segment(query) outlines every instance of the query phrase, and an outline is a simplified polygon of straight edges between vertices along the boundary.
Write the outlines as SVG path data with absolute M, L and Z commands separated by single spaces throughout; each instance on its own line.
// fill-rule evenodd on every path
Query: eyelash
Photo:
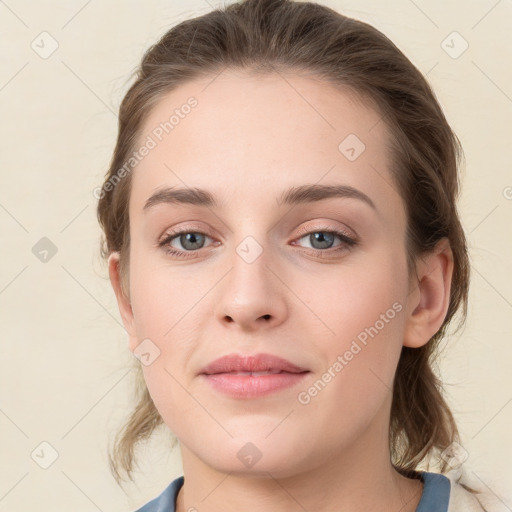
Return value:
M 339 230 L 335 230 L 325 227 L 321 227 L 311 230 L 303 227 L 300 231 L 298 239 L 304 238 L 305 235 L 322 232 L 335 235 L 340 239 L 342 243 L 334 248 L 323 249 L 309 249 L 309 251 L 314 251 L 318 257 L 330 257 L 324 253 L 328 253 L 330 254 L 350 250 L 358 244 L 358 241 L 353 238 L 343 231 Z M 208 234 L 200 231 L 195 231 L 191 229 L 182 229 L 182 230 L 171 232 L 162 241 L 158 243 L 159 247 L 164 248 L 166 254 L 180 258 L 193 258 L 200 249 L 188 251 L 182 251 L 177 249 L 166 247 L 176 238 L 183 234 L 191 233 L 204 235 L 210 238 Z

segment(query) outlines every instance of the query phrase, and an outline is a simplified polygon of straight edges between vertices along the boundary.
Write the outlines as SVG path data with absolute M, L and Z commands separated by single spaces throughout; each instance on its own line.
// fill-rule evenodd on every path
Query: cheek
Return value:
M 200 300 L 206 294 L 208 287 L 206 282 L 203 286 L 179 269 L 172 270 L 162 265 L 153 265 L 150 257 L 134 254 L 131 270 L 131 282 L 132 304 L 135 320 L 135 326 L 138 342 L 149 339 L 149 351 L 156 355 L 149 365 L 141 365 L 145 381 L 152 399 L 165 422 L 174 427 L 173 411 L 180 410 L 181 415 L 195 404 L 190 400 L 190 396 L 182 386 L 186 386 L 185 367 L 200 337 L 203 321 L 211 316 L 206 300 Z
M 199 325 L 196 321 L 200 315 L 204 318 L 208 318 L 204 303 L 199 300 L 204 293 L 198 289 L 186 291 L 186 282 L 182 282 L 184 288 L 169 285 L 166 280 L 158 279 L 157 272 L 144 276 L 132 289 L 134 293 L 132 304 L 135 320 L 137 337 L 139 341 L 149 339 L 154 345 L 158 356 L 147 370 L 147 374 L 155 373 L 162 374 L 166 379 L 164 368 L 173 373 L 183 368 L 183 364 L 194 347 L 194 341 L 199 335 Z
M 394 376 L 401 351 L 403 327 L 403 308 L 399 301 L 392 301 L 397 296 L 393 292 L 393 287 L 382 286 L 379 294 L 372 288 L 367 289 L 368 295 L 345 301 L 342 309 L 338 309 L 338 314 L 325 319 L 337 334 L 324 337 L 318 347 L 323 356 L 324 365 L 300 391 L 299 409 L 306 424 L 315 417 L 314 425 L 322 425 L 322 434 L 327 443 L 334 438 L 348 443 L 360 433 L 365 431 L 376 416 L 384 419 L 386 414 L 385 410 L 391 403 Z M 383 420 L 383 429 L 387 421 Z
M 188 322 L 190 317 L 195 315 L 195 305 L 200 304 L 201 298 L 205 293 L 207 286 L 184 266 L 176 266 L 171 269 L 160 256 L 152 255 L 141 249 L 133 252 L 130 281 L 131 282 L 132 304 L 134 311 L 137 331 L 140 336 L 166 340 L 174 336 Z
M 405 258 L 390 251 L 380 257 L 349 268 L 340 268 L 339 273 L 331 272 L 325 280 L 319 277 L 303 279 L 304 293 L 309 298 L 308 306 L 320 320 L 314 321 L 316 334 L 310 330 L 310 336 L 322 354 L 325 372 L 318 387 L 322 388 L 324 381 L 328 382 L 325 387 L 328 391 L 320 401 L 323 407 L 330 403 L 347 405 L 351 410 L 374 408 L 390 390 L 403 341 L 405 302 L 407 284 Z
M 306 298 L 305 302 L 312 313 L 308 318 L 323 334 L 319 341 L 325 340 L 326 347 L 336 346 L 352 339 L 367 328 L 371 328 L 378 321 L 377 328 L 388 333 L 399 326 L 395 319 L 397 310 L 404 309 L 404 300 L 407 287 L 405 260 L 399 255 L 390 251 L 386 254 L 362 256 L 357 263 L 330 269 L 322 273 L 297 275 L 297 282 L 300 282 L 300 295 Z M 382 329 L 381 315 L 384 315 L 385 329 Z

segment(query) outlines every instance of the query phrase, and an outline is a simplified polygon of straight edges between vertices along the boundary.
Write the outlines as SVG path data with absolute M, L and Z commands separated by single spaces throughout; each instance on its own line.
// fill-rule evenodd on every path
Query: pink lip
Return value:
M 200 371 L 201 374 L 212 374 L 236 372 L 252 372 L 276 370 L 292 373 L 300 373 L 309 370 L 298 366 L 285 359 L 270 354 L 262 353 L 254 355 L 243 355 L 234 353 L 222 357 L 215 360 Z
M 297 384 L 310 371 L 286 360 L 269 354 L 247 355 L 231 354 L 213 361 L 199 372 L 213 387 L 219 391 L 236 398 L 251 398 L 265 395 Z M 233 372 L 262 372 L 264 371 L 275 372 L 262 375 L 241 375 Z

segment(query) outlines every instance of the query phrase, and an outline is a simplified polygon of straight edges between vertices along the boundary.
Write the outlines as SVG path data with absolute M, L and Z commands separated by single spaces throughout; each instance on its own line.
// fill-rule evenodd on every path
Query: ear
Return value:
M 403 345 L 408 347 L 417 348 L 426 344 L 442 325 L 448 311 L 453 270 L 453 255 L 448 238 L 443 238 L 437 244 L 433 251 L 420 257 L 416 265 L 416 275 L 411 276 L 410 289 L 406 311 L 406 320 Z
M 116 296 L 118 306 L 125 330 L 126 330 L 129 336 L 129 346 L 132 353 L 137 344 L 137 340 L 133 312 L 129 296 L 123 291 L 121 283 L 121 278 L 119 270 L 119 252 L 113 252 L 109 255 L 108 262 L 108 266 L 110 281 Z

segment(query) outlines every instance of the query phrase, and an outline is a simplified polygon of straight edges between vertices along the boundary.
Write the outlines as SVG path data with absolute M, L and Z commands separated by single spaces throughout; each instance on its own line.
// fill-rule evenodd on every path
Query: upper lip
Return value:
M 246 355 L 233 353 L 219 358 L 215 360 L 200 370 L 199 374 L 212 374 L 236 372 L 281 371 L 291 373 L 301 373 L 309 370 L 296 365 L 285 359 L 271 354 L 262 353 L 253 355 Z

